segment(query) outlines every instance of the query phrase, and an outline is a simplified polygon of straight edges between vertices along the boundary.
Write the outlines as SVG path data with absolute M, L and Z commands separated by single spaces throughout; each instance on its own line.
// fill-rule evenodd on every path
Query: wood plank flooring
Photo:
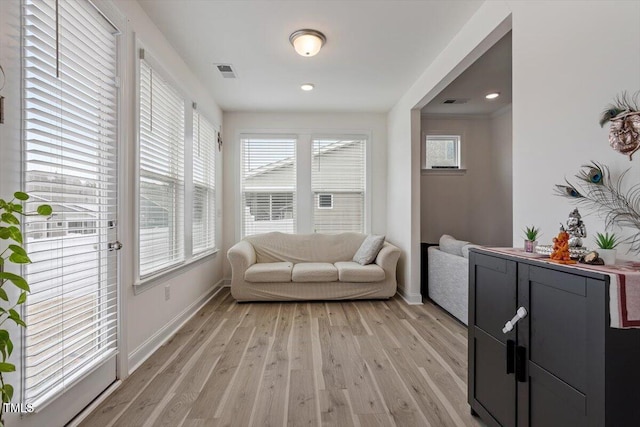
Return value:
M 480 422 L 471 416 L 466 402 L 467 348 L 466 329 L 435 305 L 409 306 L 399 297 L 384 301 L 259 303 L 235 303 L 228 288 L 224 288 L 175 335 L 141 366 L 110 396 L 80 424 L 87 427 L 136 426 L 206 427 L 213 426 L 432 426 L 481 426 Z

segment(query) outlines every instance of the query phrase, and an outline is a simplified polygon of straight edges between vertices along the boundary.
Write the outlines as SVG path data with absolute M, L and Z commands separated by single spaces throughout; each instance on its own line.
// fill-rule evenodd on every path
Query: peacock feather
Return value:
M 556 185 L 556 195 L 568 198 L 587 209 L 595 212 L 604 218 L 607 229 L 612 226 L 629 227 L 636 232 L 624 241 L 630 245 L 629 252 L 640 253 L 640 184 L 633 185 L 629 190 L 623 190 L 625 177 L 629 169 L 620 174 L 616 179 L 612 179 L 607 166 L 593 161 L 590 165 L 584 165 L 575 177 L 580 181 L 575 185 L 567 181 L 567 185 Z
M 600 126 L 602 127 L 613 118 L 622 113 L 640 110 L 638 100 L 640 94 L 640 90 L 630 97 L 625 91 L 621 94 L 617 95 L 613 103 L 608 105 L 603 112 L 599 122 Z

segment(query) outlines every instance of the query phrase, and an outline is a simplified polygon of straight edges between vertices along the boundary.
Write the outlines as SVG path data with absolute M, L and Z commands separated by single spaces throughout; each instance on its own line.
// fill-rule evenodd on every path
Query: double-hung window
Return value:
M 314 200 L 313 221 L 314 232 L 325 233 L 333 233 L 350 231 L 365 232 L 365 191 L 366 139 L 362 137 L 335 138 L 329 137 L 320 138 L 314 137 L 312 141 L 312 162 L 311 183 Z
M 145 59 L 145 52 L 141 50 L 139 69 L 139 213 L 139 273 L 141 278 L 148 276 L 182 262 L 185 258 L 184 237 L 184 193 L 185 101 L 179 92 L 165 76 L 153 61 Z
M 215 184 L 215 159 L 217 136 L 214 126 L 196 110 L 193 110 L 193 145 L 192 149 L 193 155 L 193 181 L 192 230 L 193 253 L 198 254 L 215 248 L 216 189 Z
M 296 184 L 297 180 L 296 149 L 297 138 L 292 137 L 264 136 L 242 135 L 241 140 L 241 196 L 242 200 L 241 225 L 241 235 L 244 236 L 273 231 L 292 233 L 296 231 Z

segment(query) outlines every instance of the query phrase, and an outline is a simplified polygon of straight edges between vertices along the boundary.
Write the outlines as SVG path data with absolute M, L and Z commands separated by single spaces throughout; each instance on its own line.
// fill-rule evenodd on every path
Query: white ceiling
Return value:
M 455 115 L 487 115 L 495 112 L 512 103 L 512 43 L 511 32 L 509 32 L 474 63 L 469 67 L 422 109 L 422 114 Z M 469 99 L 466 104 L 442 104 L 446 99 Z M 490 92 L 500 92 L 500 96 L 493 100 L 485 100 L 485 95 Z
M 197 76 L 210 90 L 213 97 L 224 111 L 388 111 L 417 79 L 481 5 L 482 0 L 329 0 L 319 1 L 287 0 L 137 0 Z M 328 41 L 318 55 L 308 58 L 297 55 L 287 39 L 292 32 L 304 28 L 312 28 L 324 32 Z M 222 78 L 213 63 L 231 63 L 239 77 L 234 80 Z M 300 85 L 307 82 L 315 84 L 315 91 L 301 92 Z

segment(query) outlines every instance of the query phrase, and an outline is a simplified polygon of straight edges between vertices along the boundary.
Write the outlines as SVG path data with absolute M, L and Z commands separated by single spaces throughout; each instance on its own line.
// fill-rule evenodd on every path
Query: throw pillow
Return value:
M 470 243 L 465 241 L 458 240 L 451 236 L 445 234 L 440 238 L 439 245 L 442 251 L 450 254 L 459 256 L 463 256 L 462 247 Z
M 385 236 L 368 235 L 365 239 L 356 253 L 352 260 L 362 265 L 371 264 L 376 258 L 383 245 L 385 240 Z

